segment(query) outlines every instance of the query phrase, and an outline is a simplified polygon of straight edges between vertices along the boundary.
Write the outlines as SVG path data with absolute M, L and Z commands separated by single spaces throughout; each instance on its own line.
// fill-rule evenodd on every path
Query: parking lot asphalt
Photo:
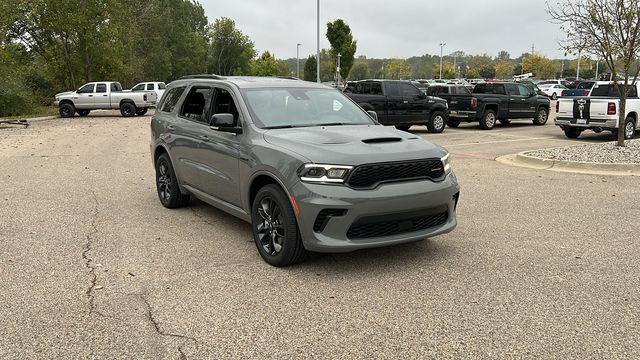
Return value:
M 192 359 L 203 358 L 640 358 L 640 225 L 640 180 L 636 178 L 570 174 L 513 167 L 493 161 L 496 157 L 526 150 L 575 144 L 550 122 L 546 126 L 534 127 L 530 121 L 519 121 L 484 132 L 471 123 L 436 135 L 416 126 L 411 131 L 448 148 L 462 188 L 458 228 L 452 233 L 418 243 L 338 255 L 321 255 L 299 265 L 278 270 L 262 262 L 253 242 L 249 225 L 196 200 L 186 209 L 166 210 L 157 199 L 149 150 L 149 116 L 124 119 L 111 112 L 96 112 L 89 117 L 35 122 L 28 128 L 0 127 L 0 359 L 78 358 Z M 585 134 L 583 141 L 610 141 L 608 134 Z

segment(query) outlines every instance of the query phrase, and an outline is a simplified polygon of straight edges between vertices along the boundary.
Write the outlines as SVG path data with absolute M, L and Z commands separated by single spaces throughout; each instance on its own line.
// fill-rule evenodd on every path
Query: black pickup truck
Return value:
M 414 85 L 407 81 L 387 80 L 363 80 L 345 90 L 345 94 L 367 111 L 375 111 L 381 124 L 394 126 L 398 129 L 406 131 L 413 125 L 426 125 L 429 132 L 440 133 L 445 129 L 448 119 L 447 102 L 443 99 L 426 95 Z
M 456 87 L 447 87 L 448 94 L 444 93 L 445 89 L 433 90 L 436 95 L 447 100 L 450 112 L 448 125 L 455 128 L 462 122 L 473 122 L 478 121 L 482 129 L 489 130 L 493 128 L 498 120 L 503 124 L 509 124 L 512 119 L 533 119 L 534 125 L 544 125 L 548 119 L 550 107 L 550 99 L 540 95 L 534 90 L 525 84 L 503 82 L 505 83 L 486 83 L 476 85 L 472 94 L 466 93 Z
M 472 106 L 474 97 L 467 87 L 460 85 L 439 84 L 437 85 L 429 86 L 427 89 L 427 95 L 441 98 L 447 101 L 449 110 L 449 116 L 448 125 L 452 127 L 458 127 L 461 121 L 460 118 L 469 118 L 474 117 L 476 113 L 476 109 Z

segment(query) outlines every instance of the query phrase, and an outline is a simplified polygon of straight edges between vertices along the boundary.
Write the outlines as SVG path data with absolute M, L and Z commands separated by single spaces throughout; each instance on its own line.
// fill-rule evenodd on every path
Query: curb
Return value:
M 549 170 L 553 171 L 586 174 L 624 176 L 640 176 L 640 164 L 631 164 L 617 163 L 607 164 L 583 162 L 577 162 L 560 160 L 546 159 L 525 155 L 525 152 L 516 154 L 503 156 L 495 160 L 504 164 L 535 169 L 542 170 Z
M 59 116 L 53 115 L 51 116 L 38 117 L 30 118 L 23 118 L 11 119 L 17 121 L 35 122 L 49 120 L 55 119 L 60 117 Z M 0 120 L 4 120 L 6 119 L 1 119 L 0 117 Z

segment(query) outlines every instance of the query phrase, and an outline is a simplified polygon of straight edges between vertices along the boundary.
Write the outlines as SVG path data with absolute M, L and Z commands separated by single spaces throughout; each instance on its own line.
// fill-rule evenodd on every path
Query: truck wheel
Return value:
M 484 130 L 492 130 L 496 123 L 496 114 L 494 110 L 486 110 L 481 119 L 480 120 L 480 128 Z
M 630 117 L 628 117 L 625 122 L 625 129 L 624 136 L 626 140 L 633 139 L 635 135 L 635 129 L 636 127 L 634 119 Z
M 132 117 L 136 115 L 137 109 L 135 105 L 131 103 L 123 103 L 120 108 L 121 115 L 124 117 Z
M 441 111 L 436 111 L 432 113 L 432 114 L 426 125 L 429 132 L 434 133 L 441 133 L 444 131 L 447 122 L 445 114 Z
M 577 139 L 581 134 L 583 130 L 575 128 L 566 128 L 565 127 L 564 132 L 567 138 L 573 139 Z
M 74 116 L 76 111 L 74 105 L 73 105 L 69 103 L 64 103 L 59 106 L 59 113 L 62 118 L 70 118 Z
M 156 182 L 158 196 L 161 203 L 164 207 L 172 209 L 186 206 L 189 201 L 189 195 L 182 194 L 179 188 L 178 181 L 169 156 L 165 153 L 158 158 L 156 162 Z
M 149 108 L 139 108 L 138 110 L 137 108 L 136 115 L 141 116 L 145 115 L 147 113 L 148 109 Z
M 546 124 L 548 119 L 548 111 L 544 108 L 539 108 L 536 113 L 533 120 L 533 124 L 537 126 L 540 126 Z
M 270 184 L 260 189 L 255 197 L 251 212 L 252 228 L 255 243 L 260 254 L 265 261 L 271 265 L 278 267 L 287 266 L 302 261 L 307 253 L 302 242 L 294 211 L 290 201 L 280 187 Z
M 460 124 L 461 123 L 460 120 L 456 119 L 449 118 L 448 122 L 447 120 L 447 125 L 450 127 L 457 128 Z
M 89 115 L 90 111 L 91 110 L 77 110 L 78 115 L 82 117 L 85 117 Z

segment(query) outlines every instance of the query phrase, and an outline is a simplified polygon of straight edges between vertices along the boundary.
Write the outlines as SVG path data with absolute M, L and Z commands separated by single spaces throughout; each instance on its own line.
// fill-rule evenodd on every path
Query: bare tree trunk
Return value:
M 622 90 L 620 93 L 619 117 L 618 124 L 617 145 L 621 147 L 625 147 L 625 138 L 626 104 L 626 90 Z

